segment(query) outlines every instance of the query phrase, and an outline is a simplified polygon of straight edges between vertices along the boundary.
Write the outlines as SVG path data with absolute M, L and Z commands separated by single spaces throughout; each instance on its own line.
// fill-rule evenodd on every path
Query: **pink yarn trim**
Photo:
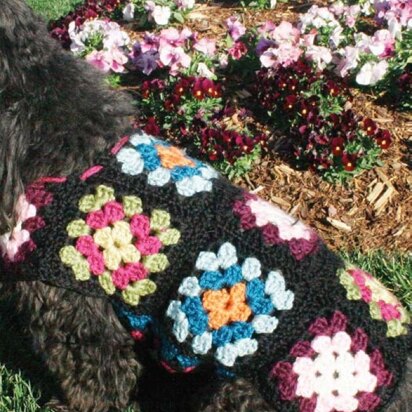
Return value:
M 80 177 L 81 180 L 84 181 L 86 180 L 93 175 L 99 172 L 103 169 L 103 166 L 99 165 L 96 165 L 84 171 Z
M 118 143 L 116 143 L 115 147 L 114 145 L 110 152 L 111 154 L 116 155 L 124 145 L 128 142 L 129 138 L 129 136 L 125 136 L 121 138 Z
M 131 335 L 134 340 L 139 341 L 143 340 L 145 336 L 144 335 L 141 331 L 133 330 L 135 331 L 131 331 Z
M 35 182 L 38 183 L 62 183 L 66 182 L 67 178 L 65 177 L 42 177 Z

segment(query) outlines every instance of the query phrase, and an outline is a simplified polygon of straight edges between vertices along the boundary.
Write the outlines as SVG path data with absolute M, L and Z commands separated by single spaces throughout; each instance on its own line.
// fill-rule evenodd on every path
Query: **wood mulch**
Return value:
M 357 112 L 373 119 L 379 127 L 388 129 L 393 135 L 393 144 L 382 157 L 384 166 L 363 173 L 344 186 L 329 184 L 309 171 L 303 172 L 294 170 L 275 153 L 265 156 L 247 176 L 235 179 L 235 183 L 253 191 L 263 198 L 276 204 L 281 208 L 316 228 L 328 245 L 334 249 L 367 251 L 380 249 L 387 251 L 412 251 L 412 114 L 399 113 L 387 107 L 376 104 L 373 96 L 366 95 L 354 90 L 353 109 Z M 294 23 L 298 18 L 298 14 L 307 10 L 312 3 L 290 2 L 278 4 L 274 10 L 264 10 L 244 9 L 236 5 L 224 4 L 198 5 L 190 14 L 186 26 L 206 37 L 221 39 L 226 35 L 224 20 L 233 15 L 239 15 L 246 27 L 254 27 L 268 20 L 279 22 L 283 19 Z M 140 37 L 141 33 L 134 32 L 133 37 Z

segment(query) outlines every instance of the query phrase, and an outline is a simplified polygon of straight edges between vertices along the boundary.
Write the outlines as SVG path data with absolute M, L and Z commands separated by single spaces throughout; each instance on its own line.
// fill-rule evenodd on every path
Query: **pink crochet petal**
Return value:
M 22 227 L 31 233 L 35 231 L 44 227 L 45 225 L 45 223 L 42 217 L 38 216 L 35 216 L 28 219 L 23 223 Z
M 148 217 L 143 215 L 134 215 L 131 219 L 130 224 L 130 228 L 133 235 L 139 239 L 143 239 L 149 236 L 150 230 L 150 221 Z
M 147 269 L 139 262 L 134 262 L 136 263 L 130 263 L 125 265 L 124 270 L 128 277 L 129 281 L 138 281 L 143 279 L 147 277 L 148 273 Z
M 149 236 L 144 239 L 135 243 L 137 248 L 141 253 L 141 254 L 146 256 L 155 254 L 159 252 L 162 246 L 161 242 L 157 237 L 153 236 Z
M 316 407 L 317 401 L 317 396 L 315 395 L 310 398 L 311 399 L 306 398 L 302 398 L 300 401 L 300 412 L 314 412 Z
M 336 333 L 340 331 L 344 331 L 346 330 L 347 322 L 347 317 L 342 313 L 338 311 L 336 311 L 333 316 L 331 322 L 332 333 Z
M 330 336 L 330 329 L 329 324 L 326 318 L 317 318 L 313 324 L 309 327 L 309 332 L 314 335 L 323 335 Z
M 355 331 L 352 338 L 352 344 L 351 349 L 353 352 L 364 351 L 366 350 L 368 342 L 368 337 L 366 333 L 360 328 L 359 328 L 355 330 Z
M 101 275 L 105 270 L 104 260 L 102 255 L 101 253 L 97 251 L 97 252 L 90 255 L 87 259 L 91 272 L 95 275 Z
M 81 236 L 77 239 L 76 244 L 76 249 L 85 256 L 90 256 L 98 252 L 98 248 L 94 241 L 92 236 L 88 235 L 84 235 L 86 236 Z
M 397 308 L 393 305 L 389 303 L 384 302 L 383 300 L 379 300 L 378 303 L 382 316 L 382 317 L 385 321 L 389 321 L 393 319 L 400 319 L 401 315 Z
M 104 205 L 104 213 L 108 222 L 112 224 L 118 221 L 123 219 L 125 215 L 124 214 L 123 207 L 119 202 L 113 201 L 111 201 Z
M 373 393 L 368 393 L 364 392 L 366 393 L 361 393 L 358 397 L 358 403 L 359 401 L 358 407 L 359 411 L 366 411 L 371 412 L 375 410 L 379 405 L 381 401 L 381 400 L 378 395 L 377 395 Z
M 123 290 L 128 286 L 129 282 L 129 277 L 127 271 L 122 267 L 112 272 L 112 279 L 113 283 L 118 289 Z
M 314 350 L 312 349 L 311 344 L 309 341 L 298 341 L 292 348 L 290 352 L 291 355 L 295 357 L 310 357 L 315 354 Z
M 108 226 L 109 223 L 107 218 L 103 211 L 99 210 L 88 213 L 86 219 L 86 224 L 93 229 L 101 229 L 107 226 Z

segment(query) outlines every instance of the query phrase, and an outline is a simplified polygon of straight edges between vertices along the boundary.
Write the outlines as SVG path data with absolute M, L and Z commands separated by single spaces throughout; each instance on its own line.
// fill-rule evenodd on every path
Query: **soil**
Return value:
M 293 169 L 274 152 L 264 156 L 252 171 L 243 177 L 235 179 L 236 183 L 258 194 L 264 199 L 272 202 L 288 212 L 316 228 L 328 245 L 334 249 L 367 252 L 373 250 L 412 252 L 412 113 L 401 113 L 386 106 L 378 105 L 375 97 L 353 90 L 353 110 L 374 120 L 379 127 L 388 129 L 393 135 L 393 144 L 382 156 L 384 166 L 363 173 L 352 180 L 345 186 L 331 184 L 309 171 L 302 172 Z M 233 15 L 239 15 L 246 27 L 254 27 L 268 20 L 278 23 L 282 20 L 293 22 L 298 21 L 298 14 L 307 10 L 314 3 L 291 2 L 278 4 L 274 10 L 257 10 L 250 8 L 244 9 L 238 6 L 225 3 L 200 4 L 190 14 L 186 26 L 206 37 L 219 39 L 226 35 L 224 20 Z M 134 32 L 131 37 L 140 37 L 142 33 Z

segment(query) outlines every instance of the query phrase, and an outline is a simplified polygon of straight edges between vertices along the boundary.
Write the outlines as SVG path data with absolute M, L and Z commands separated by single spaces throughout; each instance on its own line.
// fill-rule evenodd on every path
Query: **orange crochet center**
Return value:
M 175 147 L 170 147 L 162 145 L 156 145 L 156 149 L 160 158 L 162 166 L 168 169 L 171 169 L 178 166 L 180 167 L 187 166 L 193 167 L 195 164 L 191 159 L 187 158 L 183 152 L 179 149 Z
M 218 329 L 227 324 L 238 321 L 247 321 L 252 312 L 248 305 L 246 303 L 246 285 L 242 283 L 238 283 L 228 290 L 226 289 L 215 291 L 209 291 L 205 292 L 202 299 L 204 308 L 209 311 L 208 318 L 209 327 L 213 329 Z

